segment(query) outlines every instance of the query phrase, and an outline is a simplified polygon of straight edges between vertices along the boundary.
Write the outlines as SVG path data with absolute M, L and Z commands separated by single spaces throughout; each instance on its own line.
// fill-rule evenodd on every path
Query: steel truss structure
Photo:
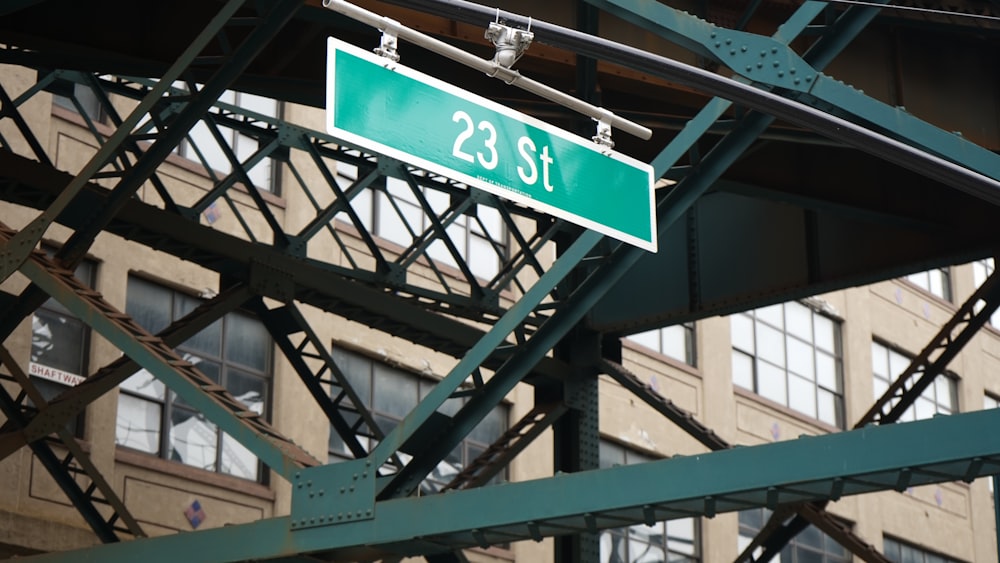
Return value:
M 443 177 L 352 147 L 320 131 L 219 101 L 228 88 L 282 95 L 254 66 L 296 21 L 320 22 L 328 32 L 354 36 L 358 30 L 319 7 L 296 0 L 227 1 L 212 4 L 170 64 L 97 55 L 68 58 L 64 69 L 52 64 L 64 47 L 2 30 L 0 61 L 34 71 L 35 82 L 25 87 L 0 80 L 0 197 L 39 212 L 25 227 L 0 227 L 0 273 L 30 281 L 20 294 L 3 293 L 0 334 L 5 339 L 51 297 L 124 353 L 65 393 L 46 402 L 16 359 L 0 345 L 5 384 L 0 386 L 0 459 L 29 446 L 104 545 L 73 553 L 36 556 L 38 560 L 106 561 L 163 560 L 345 560 L 422 555 L 433 561 L 461 560 L 463 548 L 556 536 L 558 560 L 597 561 L 597 530 L 765 506 L 776 512 L 743 557 L 763 545 L 766 560 L 811 522 L 866 561 L 886 561 L 873 547 L 826 514 L 825 503 L 843 496 L 1000 474 L 1000 437 L 981 429 L 1000 424 L 1000 411 L 965 414 L 891 426 L 1000 305 L 1000 284 L 994 276 L 977 291 L 851 432 L 736 448 L 622 367 L 615 341 L 622 334 L 885 278 L 934 265 L 993 255 L 1000 241 L 988 227 L 1000 198 L 1000 156 L 826 76 L 822 71 L 878 14 L 871 5 L 832 10 L 825 2 L 805 1 L 771 37 L 742 30 L 755 17 L 752 6 L 731 30 L 661 4 L 631 0 L 590 0 L 579 5 L 577 31 L 535 20 L 532 28 L 539 41 L 690 87 L 712 97 L 650 160 L 658 176 L 676 180 L 658 199 L 661 259 Z M 707 202 L 768 190 L 724 177 L 761 138 L 776 138 L 775 117 L 814 132 L 810 142 L 849 146 L 917 173 L 946 201 L 978 209 L 975 221 L 959 228 L 946 217 L 919 216 L 862 202 L 851 205 L 813 193 L 770 193 L 770 197 L 798 203 L 810 213 L 833 212 L 936 241 L 907 255 L 846 263 L 810 247 L 802 278 L 749 280 L 712 292 L 698 246 L 709 242 L 697 219 L 712 216 Z M 293 485 L 291 515 L 211 530 L 151 539 L 64 424 L 142 367 Z M 173 351 L 175 347 L 235 309 L 255 313 L 356 460 L 325 466 Z M 383 434 L 306 313 L 306 308 L 346 318 L 456 358 L 454 367 L 394 430 Z M 219 273 L 217 295 L 157 334 L 151 334 L 72 273 L 100 233 L 110 233 Z M 607 374 L 703 444 L 711 453 L 597 471 L 597 377 Z M 536 406 L 438 495 L 414 496 L 422 480 L 521 381 L 536 386 Z M 97 149 L 79 170 L 58 170 L 23 109 L 54 92 L 74 103 Z M 596 36 L 599 12 L 612 14 L 733 71 L 731 79 Z M 483 486 L 543 431 L 554 429 L 558 475 L 534 481 Z M 527 17 L 461 1 L 398 2 L 409 9 L 484 26 L 496 18 L 526 28 Z M 197 200 L 183 199 L 160 169 L 182 143 L 213 183 Z M 253 171 L 268 161 L 281 165 L 286 194 L 311 211 L 309 220 L 291 230 L 277 219 L 280 203 L 255 182 Z M 374 192 L 410 241 L 389 250 L 358 202 Z M 663 291 L 645 286 L 652 313 L 622 302 L 653 272 L 669 272 L 660 260 L 680 260 L 685 279 Z M 489 280 L 475 274 L 467 247 L 451 227 L 470 223 L 498 268 Z M 218 173 L 190 131 L 203 127 L 220 146 L 232 172 Z M 37 247 L 56 222 L 73 233 L 51 257 Z M 29 20 L 50 2 L 19 2 L 1 17 Z M 594 92 L 596 68 L 581 61 L 576 78 L 582 97 Z M 92 118 L 79 100 L 77 85 L 95 94 L 106 124 Z M 232 229 L 212 229 L 210 216 L 221 207 L 234 219 Z M 256 150 L 240 154 L 227 140 L 233 133 L 255 140 Z M 457 393 L 469 397 L 461 409 L 447 416 L 441 406 Z M 423 219 L 414 222 L 403 202 L 415 202 Z

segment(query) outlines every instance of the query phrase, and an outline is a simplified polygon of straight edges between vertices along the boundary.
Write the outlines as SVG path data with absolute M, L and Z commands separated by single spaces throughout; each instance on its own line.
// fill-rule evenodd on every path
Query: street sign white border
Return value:
M 547 213 L 651 252 L 657 252 L 657 231 L 652 166 L 629 156 L 596 144 L 564 130 L 428 75 L 362 49 L 333 37 L 328 37 L 326 112 L 326 127 L 329 134 L 346 142 L 466 184 L 537 210 Z M 336 54 L 338 49 L 407 77 L 421 82 L 547 132 L 583 148 L 599 153 L 646 172 L 648 180 L 649 206 L 650 242 L 527 196 L 383 144 L 337 127 L 334 109 L 336 81 Z M 609 186 L 608 197 L 614 197 L 614 186 Z

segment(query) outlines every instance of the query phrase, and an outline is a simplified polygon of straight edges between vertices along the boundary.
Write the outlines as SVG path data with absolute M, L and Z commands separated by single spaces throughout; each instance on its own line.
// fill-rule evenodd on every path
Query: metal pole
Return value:
M 651 139 L 652 133 L 650 129 L 618 116 L 609 110 L 591 105 L 541 83 L 523 76 L 517 71 L 503 66 L 494 61 L 482 59 L 470 53 L 424 34 L 403 26 L 400 22 L 374 13 L 341 0 L 324 0 L 323 6 L 361 22 L 425 48 L 505 82 L 592 118 L 600 123 L 605 123 L 645 140 Z

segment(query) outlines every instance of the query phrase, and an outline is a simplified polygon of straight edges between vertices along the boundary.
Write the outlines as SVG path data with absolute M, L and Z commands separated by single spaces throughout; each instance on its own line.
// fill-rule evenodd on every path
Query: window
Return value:
M 204 121 L 199 121 L 190 131 L 187 137 L 177 148 L 178 154 L 190 160 L 201 162 L 198 151 L 204 158 L 209 168 L 226 176 L 232 172 L 232 165 L 208 126 Z M 227 90 L 220 96 L 219 101 L 268 117 L 276 117 L 280 114 L 277 100 L 251 94 Z M 219 123 L 218 128 L 224 141 L 231 149 L 239 161 L 245 163 L 262 146 L 257 138 Z M 247 169 L 247 173 L 256 188 L 272 192 L 277 192 L 276 170 L 275 161 L 270 158 L 264 158 Z
M 844 403 L 842 373 L 842 359 L 839 323 L 798 302 L 788 302 L 731 316 L 732 358 L 733 380 L 735 384 L 820 421 L 842 428 L 844 424 Z
M 72 93 L 69 95 L 53 94 L 53 104 L 87 116 L 93 121 L 102 122 L 106 119 L 106 115 L 97 94 L 88 86 L 77 83 L 72 83 Z M 67 89 L 66 93 L 70 93 Z
M 925 551 L 897 540 L 886 537 L 884 539 L 884 555 L 890 560 L 897 563 L 959 563 L 957 560 Z
M 434 386 L 436 382 L 340 348 L 335 348 L 332 354 L 337 365 L 345 375 L 362 402 L 368 407 L 376 423 L 384 434 L 390 433 Z M 501 405 L 495 408 L 431 473 L 421 486 L 423 493 L 436 492 L 446 485 L 469 463 L 479 456 L 507 430 L 507 408 Z M 330 461 L 352 458 L 351 452 L 331 426 L 329 449 Z M 464 397 L 448 399 L 438 411 L 450 416 L 456 414 L 465 401 Z M 499 482 L 504 475 L 497 475 L 490 483 Z M 371 444 L 362 441 L 362 445 L 370 448 Z M 404 456 L 401 462 L 406 463 L 409 459 Z
M 848 550 L 814 526 L 810 525 L 790 540 L 777 557 L 771 560 L 777 563 L 850 563 L 853 559 Z M 739 512 L 739 530 L 738 547 L 741 552 L 749 545 L 771 516 L 771 511 L 765 508 L 746 510 Z M 760 556 L 756 552 L 753 557 Z
M 946 374 L 936 376 L 933 384 L 923 391 L 914 404 L 905 411 L 899 420 L 903 422 L 930 418 L 936 414 L 951 414 L 957 411 L 957 383 L 955 378 Z M 887 391 L 889 386 L 910 364 L 910 358 L 878 342 L 872 342 L 872 366 L 874 378 L 874 396 L 877 400 Z M 914 380 L 911 375 L 911 385 Z
M 386 176 L 384 187 L 373 188 L 357 195 L 352 201 L 352 206 L 371 233 L 402 246 L 407 247 L 412 244 L 414 234 L 418 236 L 432 226 L 430 218 L 423 210 L 417 198 L 406 181 Z M 499 211 L 486 205 L 477 205 L 474 216 L 461 215 L 447 227 L 447 233 L 474 275 L 482 279 L 489 280 L 496 276 L 507 254 L 506 231 Z M 451 204 L 450 196 L 440 191 L 428 188 L 421 188 L 421 192 L 434 212 L 440 216 Z M 437 240 L 428 247 L 427 255 L 439 263 L 457 267 L 457 262 L 441 240 Z M 337 165 L 337 176 L 349 182 L 358 180 L 358 167 L 340 161 Z
M 940 268 L 911 274 L 906 277 L 907 280 L 935 296 L 948 301 L 951 301 L 951 296 L 950 273 L 948 268 Z
M 662 354 L 692 366 L 696 366 L 695 341 L 695 324 L 689 322 L 635 334 L 626 337 L 631 341 L 644 346 Z
M 46 400 L 51 400 L 65 391 L 67 387 L 74 386 L 83 380 L 87 371 L 90 330 L 84 323 L 51 297 L 32 315 L 32 339 L 28 373 L 36 387 Z M 95 267 L 92 262 L 82 261 L 74 271 L 75 278 L 92 287 Z M 82 415 L 70 423 L 69 428 L 74 435 L 81 436 Z
M 974 280 L 975 285 L 977 288 L 982 285 L 995 270 L 995 263 L 993 258 L 980 260 L 972 263 Z M 1000 308 L 990 316 L 989 324 L 996 328 L 1000 329 Z M 981 303 L 977 305 L 977 311 L 981 310 Z
M 700 561 L 700 546 L 698 521 L 694 518 L 682 518 L 659 523 L 649 526 L 643 524 L 625 528 L 602 531 L 600 535 L 600 562 L 605 563 L 643 563 L 650 562 L 692 563 Z M 613 443 L 602 440 L 600 444 L 600 467 L 605 468 L 649 461 L 653 459 Z
M 120 385 L 116 434 L 116 444 L 204 469 L 229 474 L 248 479 L 258 479 L 261 473 L 258 460 L 252 453 L 213 424 L 145 370 L 141 370 Z M 224 387 L 250 410 L 266 416 L 271 384 L 272 343 L 264 326 L 254 318 L 241 313 L 230 313 L 177 348 L 178 353 L 207 376 Z M 129 277 L 126 310 L 136 322 L 155 334 L 199 305 L 198 299 L 138 278 Z

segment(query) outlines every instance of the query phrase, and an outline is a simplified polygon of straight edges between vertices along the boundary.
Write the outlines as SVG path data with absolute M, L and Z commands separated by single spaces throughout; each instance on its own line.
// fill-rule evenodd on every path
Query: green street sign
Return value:
M 494 102 L 334 38 L 328 38 L 327 129 L 330 134 L 351 145 L 385 155 L 569 221 L 652 252 L 657 252 L 652 169 L 649 165 Z

